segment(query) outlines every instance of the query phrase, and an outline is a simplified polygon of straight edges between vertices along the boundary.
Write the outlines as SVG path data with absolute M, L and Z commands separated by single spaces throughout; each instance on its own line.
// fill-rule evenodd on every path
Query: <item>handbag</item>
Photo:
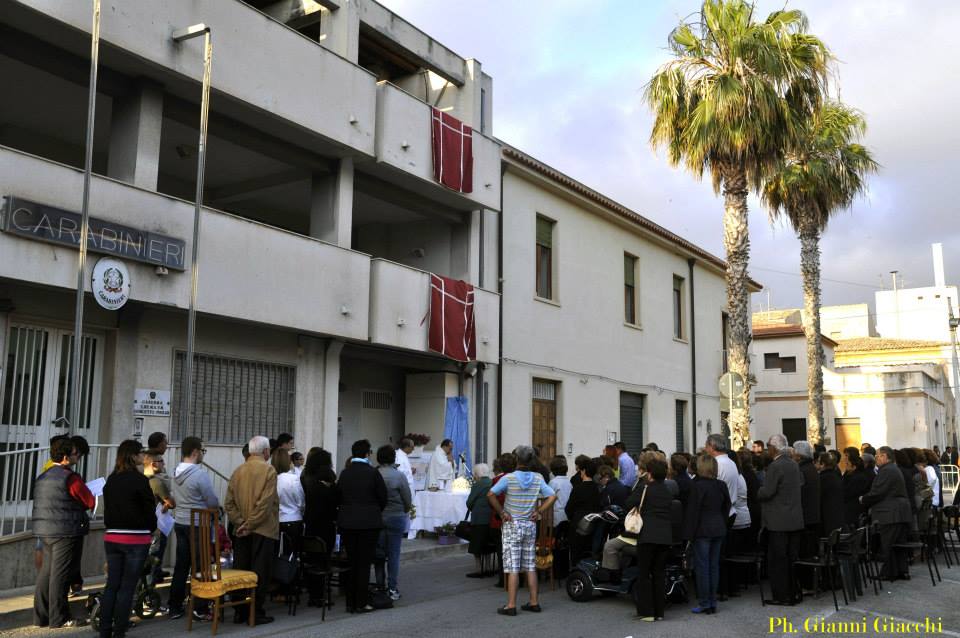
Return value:
M 472 524 L 470 520 L 470 512 L 468 512 L 465 518 L 457 524 L 454 531 L 454 535 L 462 540 L 469 541 L 472 534 Z
M 639 535 L 643 526 L 643 520 L 641 515 L 641 511 L 645 497 L 647 488 L 645 485 L 641 497 L 640 504 L 632 509 L 626 516 L 624 520 L 624 528 L 625 532 L 635 535 Z
M 299 559 L 296 551 L 292 548 L 287 554 L 284 550 L 284 540 L 287 535 L 281 531 L 280 538 L 279 551 L 274 560 L 273 573 L 273 579 L 280 584 L 285 585 L 290 585 L 296 581 L 299 569 Z

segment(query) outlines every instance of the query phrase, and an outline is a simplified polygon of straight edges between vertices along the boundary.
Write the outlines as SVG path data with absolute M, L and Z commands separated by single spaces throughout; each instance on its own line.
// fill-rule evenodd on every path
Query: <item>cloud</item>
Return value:
M 494 81 L 494 134 L 722 257 L 721 204 L 709 184 L 669 165 L 663 153 L 653 153 L 647 143 L 652 117 L 642 101 L 642 86 L 668 55 L 664 48 L 670 28 L 699 8 L 696 2 L 553 1 L 381 0 L 384 4 L 460 54 L 479 59 Z M 871 179 L 869 195 L 833 219 L 822 241 L 823 278 L 825 303 L 872 302 L 873 291 L 889 280 L 888 270 L 900 270 L 906 285 L 932 285 L 930 242 L 943 241 L 948 279 L 960 280 L 960 228 L 955 190 L 960 129 L 954 106 L 960 102 L 960 62 L 955 54 L 953 27 L 960 21 L 960 3 L 931 0 L 813 0 L 789 4 L 808 13 L 811 30 L 825 40 L 839 59 L 836 87 L 842 100 L 866 113 L 869 129 L 866 141 L 883 168 Z M 799 276 L 774 272 L 799 273 L 799 244 L 790 229 L 770 224 L 755 198 L 751 198 L 752 275 L 768 286 L 774 306 L 797 306 L 802 300 Z M 783 0 L 763 0 L 757 5 L 760 16 L 783 6 Z

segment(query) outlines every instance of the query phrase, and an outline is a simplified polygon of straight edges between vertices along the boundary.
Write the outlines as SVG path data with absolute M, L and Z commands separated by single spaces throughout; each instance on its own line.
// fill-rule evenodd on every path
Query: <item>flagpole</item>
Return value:
M 101 0 L 93 0 L 93 16 L 91 36 L 91 60 L 88 93 L 88 107 L 86 131 L 85 164 L 82 201 L 77 281 L 75 301 L 75 314 L 74 335 L 70 371 L 70 419 L 68 425 L 70 433 L 78 433 L 80 426 L 80 409 L 81 403 L 80 390 L 81 374 L 80 361 L 83 350 L 83 340 L 82 336 L 85 286 L 84 282 L 86 265 L 89 228 L 89 203 L 92 172 L 97 80 L 100 31 Z
M 204 38 L 202 91 L 196 186 L 191 268 L 191 290 L 188 313 L 187 348 L 181 380 L 182 396 L 182 404 L 180 408 L 181 436 L 189 436 L 190 408 L 193 391 L 193 364 L 195 345 L 196 304 L 198 295 L 199 265 L 198 261 L 200 228 L 203 199 L 204 178 L 212 65 L 212 45 L 210 27 L 201 23 L 173 32 L 172 39 L 178 43 L 202 35 Z

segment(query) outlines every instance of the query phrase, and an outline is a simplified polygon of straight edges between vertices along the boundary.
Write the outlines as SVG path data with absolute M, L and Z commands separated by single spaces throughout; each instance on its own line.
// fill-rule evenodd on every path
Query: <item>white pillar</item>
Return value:
M 337 164 L 332 174 L 318 174 L 313 176 L 312 184 L 310 222 L 310 236 L 347 248 L 351 247 L 353 199 L 354 167 L 353 158 L 343 158 Z
M 342 0 L 339 10 L 331 11 L 326 8 L 322 8 L 319 41 L 321 45 L 339 55 L 356 64 L 358 61 L 360 20 L 356 0 Z
M 474 59 L 466 59 L 464 66 L 464 83 L 457 93 L 457 117 L 477 131 L 482 131 L 482 123 L 481 119 L 483 94 L 482 87 L 482 74 L 481 63 Z
M 130 95 L 114 100 L 110 134 L 108 169 L 109 176 L 149 190 L 157 190 L 163 109 L 163 91 L 161 86 L 142 80 Z
M 340 372 L 340 356 L 344 345 L 343 341 L 330 340 L 326 348 L 323 365 L 324 369 L 323 410 L 322 433 L 323 447 L 331 453 L 336 468 L 342 460 L 337 458 L 339 425 L 339 394 Z
M 323 445 L 323 440 L 325 387 L 324 382 L 326 341 L 308 336 L 299 337 L 297 377 L 297 403 L 296 407 L 297 417 L 294 434 L 298 449 L 308 450 L 312 447 Z

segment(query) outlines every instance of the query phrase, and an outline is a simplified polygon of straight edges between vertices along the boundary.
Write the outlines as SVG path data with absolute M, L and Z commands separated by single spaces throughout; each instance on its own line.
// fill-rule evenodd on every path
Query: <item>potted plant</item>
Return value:
M 413 456 L 422 456 L 424 451 L 424 446 L 432 439 L 429 435 L 418 433 L 409 433 L 404 436 L 410 439 L 414 442 L 414 449 Z
M 462 541 L 455 535 L 456 524 L 452 523 L 446 523 L 441 526 L 434 528 L 438 538 L 438 545 L 447 545 L 458 544 Z

